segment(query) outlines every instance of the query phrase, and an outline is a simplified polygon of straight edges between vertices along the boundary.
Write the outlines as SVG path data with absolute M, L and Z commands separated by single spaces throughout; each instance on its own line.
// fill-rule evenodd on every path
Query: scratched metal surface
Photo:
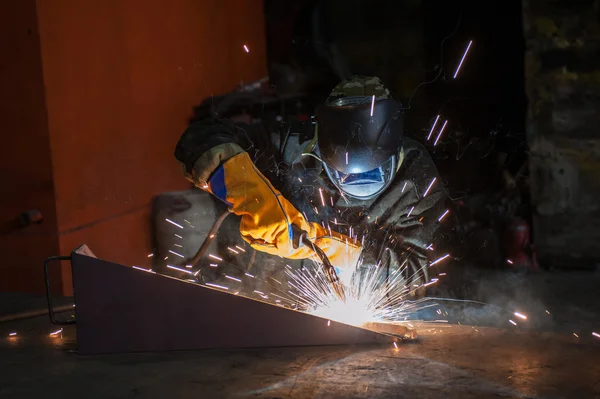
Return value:
M 72 254 L 72 265 L 75 297 L 78 343 L 77 348 L 80 353 L 87 354 L 199 349 L 361 344 L 368 343 L 384 343 L 391 344 L 394 339 L 388 336 L 321 318 L 304 313 L 231 294 L 219 289 L 214 289 L 98 259 L 84 246 Z

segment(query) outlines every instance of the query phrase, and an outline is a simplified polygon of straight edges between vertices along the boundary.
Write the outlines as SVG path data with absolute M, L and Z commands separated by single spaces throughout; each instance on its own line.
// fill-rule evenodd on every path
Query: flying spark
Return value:
M 233 280 L 241 283 L 242 281 L 240 279 L 230 276 L 226 274 L 225 277 L 231 280 Z
M 243 252 L 246 252 L 245 249 L 242 248 L 238 246 L 235 246 L 237 249 Z
M 546 312 L 549 316 L 550 314 L 550 313 L 547 309 Z
M 346 165 L 348 165 L 348 151 L 347 153 L 346 151 L 345 156 Z
M 513 264 L 513 261 L 509 259 L 505 260 L 508 262 L 506 263 Z
M 430 267 L 433 266 L 438 263 L 444 260 L 450 256 L 451 255 L 447 254 L 442 257 L 436 260 L 430 264 Z
M 514 325 L 516 326 L 518 324 L 512 320 L 509 319 L 509 322 Z
M 435 177 L 434 177 L 429 185 L 423 195 L 423 197 L 424 199 L 433 185 L 437 178 Z
M 413 206 L 409 211 L 407 215 L 407 217 L 411 217 L 410 216 L 413 211 L 415 207 Z
M 518 312 L 514 312 L 514 314 L 515 316 L 525 320 L 527 319 L 527 316 L 523 314 Z
M 218 264 L 209 264 L 210 267 L 216 267 L 214 268 L 218 267 Z
M 244 43 L 243 47 L 246 52 L 249 53 L 249 49 L 247 45 L 245 44 Z
M 132 268 L 143 271 L 151 273 L 156 273 L 151 269 L 147 269 L 136 266 L 132 266 Z
M 206 285 L 211 287 L 218 288 L 226 290 L 229 290 L 229 288 L 225 286 L 220 285 L 211 283 L 206 283 Z
M 426 140 L 429 141 L 432 134 L 439 120 L 440 116 L 438 113 L 434 122 L 428 135 Z
M 183 238 L 183 237 L 177 234 L 174 234 L 175 236 L 181 239 Z
M 179 271 L 189 274 L 193 274 L 193 272 L 185 269 L 180 268 L 175 266 L 169 265 L 167 265 L 167 269 L 168 268 Z
M 322 206 L 325 207 L 325 202 L 323 194 L 322 188 L 319 188 L 320 198 L 321 198 Z
M 11 332 L 13 333 L 9 333 L 9 336 L 15 336 L 18 334 L 15 332 Z
M 406 181 L 404 184 L 402 189 L 401 192 L 405 192 L 404 191 L 406 187 L 408 182 Z
M 171 250 L 168 251 L 168 252 L 178 256 L 182 258 L 185 258 L 185 256 L 183 256 L 183 255 Z
M 454 74 L 453 78 L 454 80 L 457 76 L 463 63 L 472 44 L 472 42 L 471 40 L 468 44 L 457 68 Z
M 172 244 L 175 246 L 179 248 L 182 248 L 182 245 L 178 244 Z
M 438 222 L 440 222 L 449 212 L 449 210 L 447 210 L 438 218 Z
M 191 222 L 185 219 L 184 218 L 184 222 L 186 222 L 191 228 L 195 228 L 194 227 L 191 223 Z
M 574 331 L 573 334 L 576 338 L 579 338 L 578 333 L 577 335 Z
M 372 117 L 374 112 L 375 96 L 374 94 L 372 97 L 370 112 L 370 116 Z
M 49 334 L 49 336 L 57 336 L 57 335 L 62 333 L 63 331 L 62 327 L 61 329 L 58 330 Z
M 151 252 L 147 257 L 149 258 L 154 256 L 153 252 L 152 254 Z
M 437 144 L 437 143 L 442 135 L 443 131 L 444 131 L 446 126 L 448 122 L 448 120 L 446 120 L 443 125 L 439 132 L 437 137 L 435 141 L 434 142 L 434 148 Z
M 246 276 L 253 278 L 255 278 L 255 276 L 249 273 L 245 273 Z
M 600 334 L 595 332 L 592 332 L 592 335 L 598 338 L 600 338 Z
M 330 326 L 331 322 L 331 320 L 328 320 L 327 325 L 328 326 Z
M 398 349 L 398 347 L 396 343 L 397 342 L 393 342 L 394 347 L 397 349 Z
M 236 254 L 239 254 L 239 252 L 229 247 L 227 247 L 228 250 Z
M 216 260 L 221 261 L 222 261 L 224 260 L 212 254 L 209 254 L 209 257 Z
M 165 220 L 173 225 L 174 225 L 180 228 L 180 229 L 184 229 L 185 228 L 181 225 L 167 218 L 166 220 L 165 218 Z

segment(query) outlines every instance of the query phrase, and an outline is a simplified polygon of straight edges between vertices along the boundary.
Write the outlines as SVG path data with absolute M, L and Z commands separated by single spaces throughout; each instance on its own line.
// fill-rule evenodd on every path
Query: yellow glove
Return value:
M 207 190 L 230 206 L 230 211 L 241 216 L 240 231 L 244 240 L 257 250 L 291 259 L 303 259 L 314 255 L 309 248 L 302 246 L 294 250 L 291 224 L 308 233 L 308 238 L 324 251 L 333 265 L 342 269 L 354 267 L 360 254 L 360 246 L 358 242 L 344 235 L 326 229 L 316 223 L 308 222 L 298 210 L 276 190 L 255 166 L 247 153 L 243 152 L 229 159 L 216 169 L 208 182 Z

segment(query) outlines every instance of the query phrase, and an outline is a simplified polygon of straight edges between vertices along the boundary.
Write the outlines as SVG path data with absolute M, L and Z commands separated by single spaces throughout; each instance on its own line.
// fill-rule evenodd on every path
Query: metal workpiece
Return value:
M 77 349 L 80 354 L 87 354 L 200 349 L 363 344 L 383 343 L 391 345 L 399 339 L 391 335 L 381 334 L 308 314 L 235 295 L 226 291 L 176 279 L 171 277 L 129 267 L 96 258 L 85 245 L 72 252 L 71 258 L 76 309 Z

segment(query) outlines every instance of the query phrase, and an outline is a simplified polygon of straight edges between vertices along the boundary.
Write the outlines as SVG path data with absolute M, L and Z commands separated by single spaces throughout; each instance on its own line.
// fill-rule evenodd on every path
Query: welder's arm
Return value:
M 445 210 L 444 205 L 447 194 L 445 189 L 441 189 L 430 193 L 427 197 L 410 203 L 397 213 L 404 213 L 397 221 L 395 225 L 393 234 L 399 237 L 401 242 L 408 246 L 414 247 L 424 252 L 428 246 L 434 243 L 439 225 L 438 220 Z
M 292 224 L 308 233 L 308 238 L 323 250 L 334 266 L 343 267 L 348 264 L 355 264 L 359 254 L 359 245 L 346 236 L 326 230 L 318 224 L 308 222 L 300 212 L 293 207 L 255 166 L 249 156 L 235 140 L 239 139 L 232 130 L 218 130 L 214 124 L 211 128 L 212 135 L 208 138 L 202 130 L 195 137 L 193 130 L 188 129 L 178 144 L 175 154 L 185 170 L 185 174 L 196 186 L 210 192 L 229 206 L 231 212 L 241 216 L 240 231 L 244 240 L 257 250 L 292 259 L 308 258 L 313 255 L 307 247 L 293 248 Z M 231 142 L 226 141 L 231 137 Z
M 408 284 L 411 289 L 411 294 L 420 297 L 424 294 L 424 288 L 413 289 L 415 284 L 421 286 L 429 281 L 431 274 L 429 270 L 429 262 L 435 259 L 433 248 L 437 246 L 435 239 L 439 225 L 437 221 L 444 210 L 446 191 L 442 188 L 429 193 L 425 198 L 408 203 L 397 212 L 402 214 L 391 232 L 395 240 L 390 244 L 390 273 L 398 268 L 406 270 L 406 275 L 409 279 Z M 411 188 L 418 190 L 418 185 Z
M 390 233 L 395 236 L 398 244 L 398 253 L 411 254 L 411 259 L 418 263 L 418 268 L 426 267 L 427 263 L 427 257 L 433 255 L 432 251 L 427 249 L 432 243 L 435 248 L 439 224 L 438 220 L 445 210 L 445 201 L 447 197 L 447 192 L 431 159 L 427 156 L 422 156 L 419 160 L 413 163 L 411 168 L 405 172 L 407 176 L 412 178 L 401 183 L 403 187 L 405 182 L 406 184 L 401 200 L 396 204 L 393 214 L 390 218 L 390 225 L 394 227 Z

